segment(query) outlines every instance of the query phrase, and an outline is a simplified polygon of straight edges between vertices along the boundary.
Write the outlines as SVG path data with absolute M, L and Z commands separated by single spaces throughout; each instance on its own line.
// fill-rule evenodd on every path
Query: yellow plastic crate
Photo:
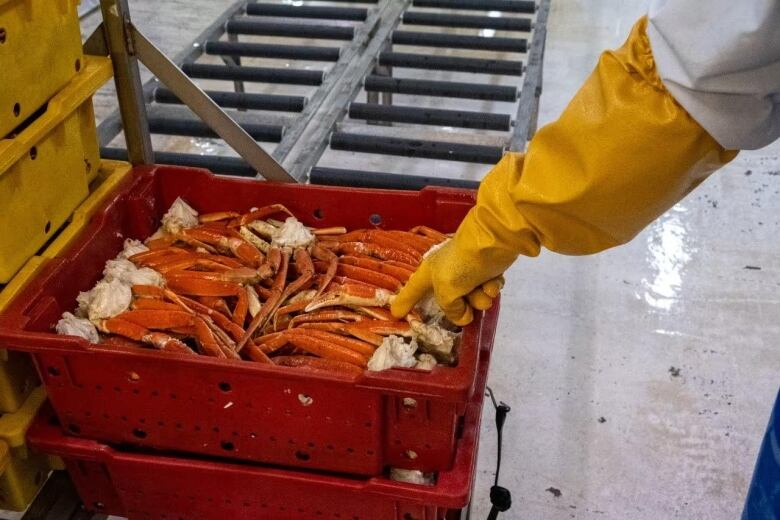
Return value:
M 103 160 L 100 164 L 97 176 L 90 186 L 91 195 L 79 207 L 73 214 L 69 222 L 46 249 L 38 256 L 31 257 L 7 286 L 0 286 L 0 312 L 8 303 L 24 286 L 29 279 L 35 275 L 46 259 L 56 257 L 62 250 L 84 226 L 108 192 L 112 191 L 127 175 L 132 166 L 125 162 Z M 31 391 L 39 382 L 35 369 L 27 354 L 0 349 L 0 413 L 9 413 L 17 411 Z
M 30 452 L 25 443 L 26 433 L 40 408 L 46 398 L 42 386 L 32 392 L 23 406 L 17 412 L 0 416 L 0 444 L 4 444 L 7 448 L 5 464 L 5 469 L 0 474 L 0 510 L 23 511 L 35 496 L 49 474 L 51 467 L 50 459 L 47 455 Z
M 45 105 L 46 101 L 64 87 L 83 66 L 83 56 L 77 7 L 80 0 L 0 0 L 0 71 L 2 87 L 0 91 L 0 137 L 5 136 Z
M 7 283 L 23 264 L 47 242 L 88 194 L 88 185 L 97 173 L 99 162 L 99 151 L 91 97 L 113 74 L 109 58 L 85 56 L 81 72 L 64 88 L 49 101 L 46 111 L 14 137 L 0 140 L 0 248 L 0 284 Z

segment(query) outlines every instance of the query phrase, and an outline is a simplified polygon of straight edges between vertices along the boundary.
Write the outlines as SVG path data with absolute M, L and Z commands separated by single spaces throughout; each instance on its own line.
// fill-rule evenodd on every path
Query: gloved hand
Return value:
M 736 156 L 737 152 L 724 149 L 672 98 L 658 77 L 646 31 L 645 17 L 635 25 L 626 43 L 619 50 L 602 53 L 599 64 L 557 121 L 542 128 L 530 142 L 527 154 L 508 153 L 482 181 L 475 206 L 467 215 L 451 241 L 427 258 L 393 302 L 392 313 L 402 318 L 426 293 L 431 291 L 449 319 L 459 326 L 472 321 L 473 309 L 485 308 L 483 295 L 471 292 L 502 274 L 519 255 L 537 256 L 542 246 L 559 253 L 575 255 L 590 254 L 628 242 L 645 227 L 690 192 L 711 173 Z

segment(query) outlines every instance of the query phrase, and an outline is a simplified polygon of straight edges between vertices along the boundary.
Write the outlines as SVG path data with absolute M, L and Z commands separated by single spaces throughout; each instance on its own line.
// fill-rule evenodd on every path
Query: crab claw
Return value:
M 390 304 L 394 298 L 394 294 L 385 289 L 365 285 L 351 284 L 344 284 L 333 287 L 333 289 L 318 297 L 305 308 L 305 312 L 310 312 L 321 308 L 333 306 L 356 306 L 383 307 Z

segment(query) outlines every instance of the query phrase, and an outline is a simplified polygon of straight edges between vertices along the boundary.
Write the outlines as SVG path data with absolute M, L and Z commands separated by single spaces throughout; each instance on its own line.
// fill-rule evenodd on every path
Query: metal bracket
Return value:
M 104 21 L 105 39 L 113 62 L 120 108 L 130 162 L 134 164 L 150 164 L 155 161 L 149 131 L 144 94 L 138 67 L 138 59 L 205 123 L 263 177 L 269 180 L 281 182 L 295 182 L 294 178 L 288 173 L 242 128 L 196 85 L 166 56 L 131 23 L 126 0 L 101 0 Z M 99 39 L 96 35 L 93 45 L 99 49 Z

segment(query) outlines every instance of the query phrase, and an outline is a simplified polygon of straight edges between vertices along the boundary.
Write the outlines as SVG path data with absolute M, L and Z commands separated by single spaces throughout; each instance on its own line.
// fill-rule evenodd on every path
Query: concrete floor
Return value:
M 513 492 L 515 505 L 507 519 L 733 519 L 739 516 L 757 451 L 780 380 L 780 298 L 780 239 L 780 142 L 761 151 L 744 153 L 628 245 L 593 257 L 574 258 L 545 253 L 535 259 L 522 259 L 509 271 L 490 382 L 498 397 L 513 406 L 505 428 L 505 445 L 501 483 Z M 602 49 L 619 45 L 646 6 L 643 0 L 555 0 L 550 19 L 540 123 L 554 120 L 590 71 Z M 172 1 L 130 0 L 135 21 L 166 53 L 175 54 L 229 4 L 212 0 Z M 492 410 L 486 409 L 481 443 L 478 482 L 472 518 L 486 518 L 496 454 Z M 371 169 L 392 170 L 399 160 L 348 154 L 353 161 L 370 160 Z M 112 108 L 111 88 L 95 98 L 100 118 Z M 486 170 L 455 170 L 460 177 L 474 177 Z

